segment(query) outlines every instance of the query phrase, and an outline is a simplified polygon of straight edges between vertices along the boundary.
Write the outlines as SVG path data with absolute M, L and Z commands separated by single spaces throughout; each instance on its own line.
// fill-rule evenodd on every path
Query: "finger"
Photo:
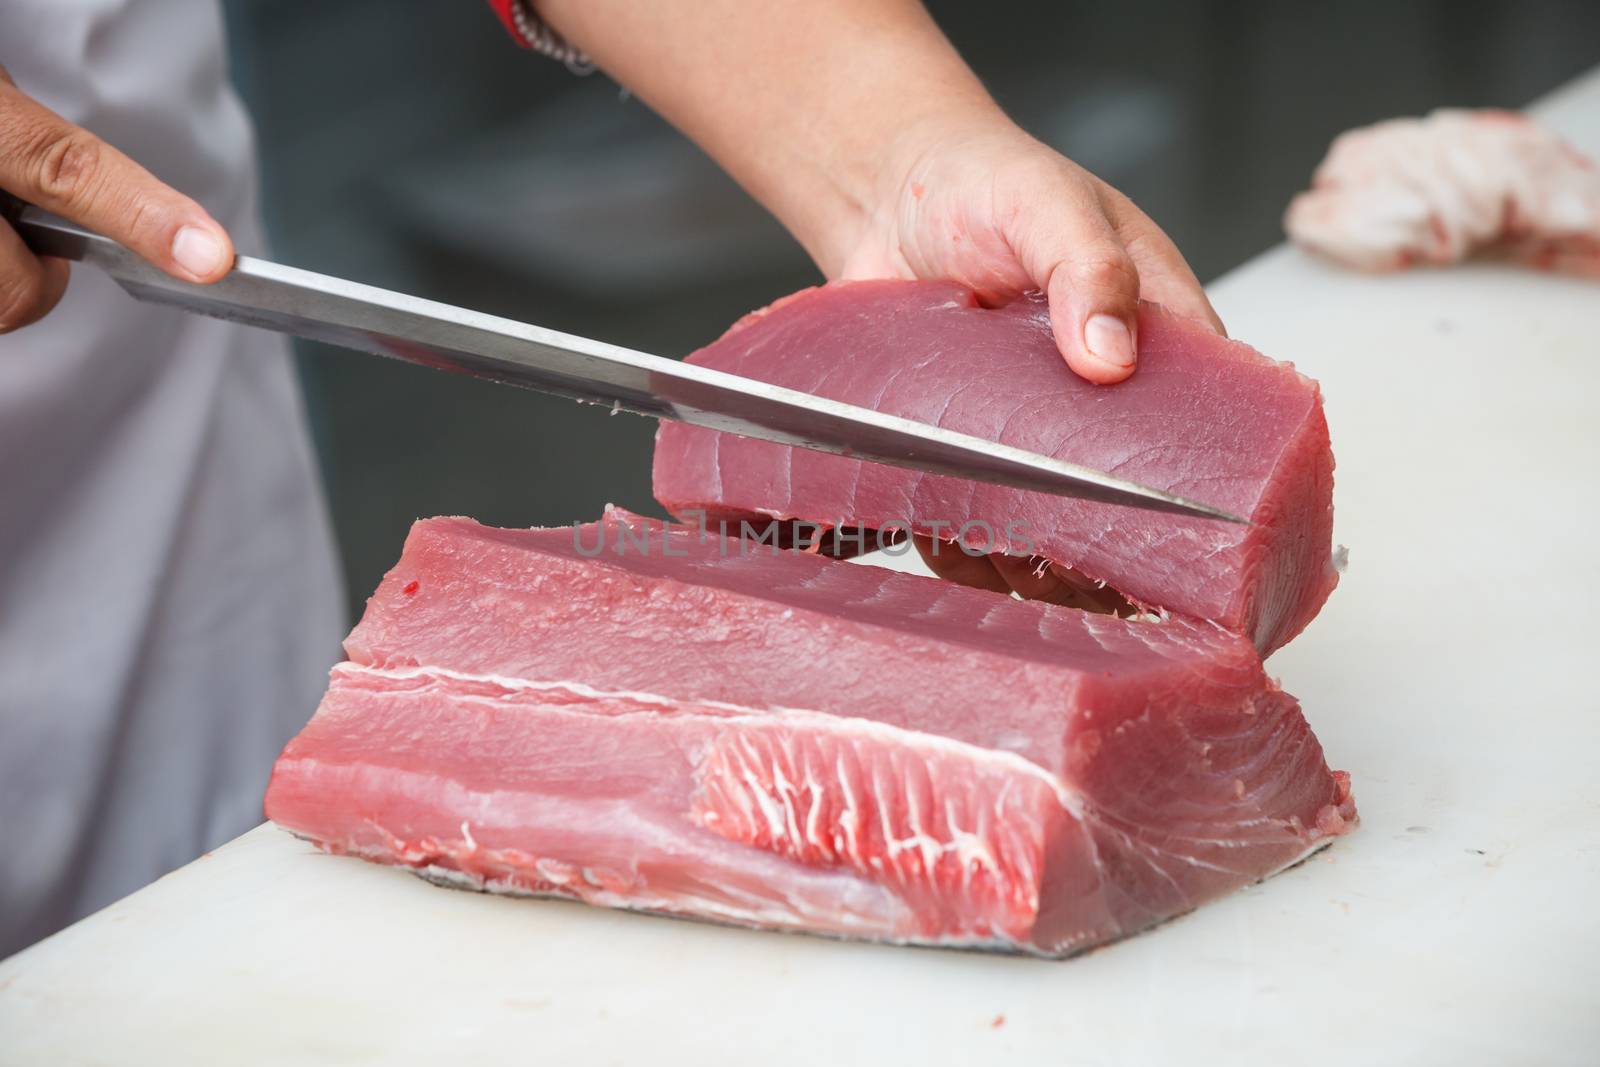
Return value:
M 1147 256 L 1136 246 L 1130 249 L 1141 275 L 1141 299 L 1160 306 L 1172 313 L 1225 337 L 1227 333 L 1226 327 L 1187 267 L 1164 258 L 1156 259 Z
M 1128 606 L 1126 601 L 1113 591 L 1060 564 L 1049 563 L 1039 557 L 1015 557 L 996 554 L 991 559 L 995 570 L 1020 597 L 1029 600 L 1037 600 L 1101 614 L 1121 614 Z
M 938 577 L 963 585 L 1003 593 L 1010 593 L 1010 588 L 986 556 L 971 556 L 962 551 L 956 543 L 933 539 L 923 535 L 913 535 L 914 542 L 924 561 Z
M 1110 210 L 1114 224 L 1139 273 L 1141 299 L 1159 304 L 1176 314 L 1202 323 L 1226 337 L 1226 330 L 1197 278 L 1177 247 L 1158 225 L 1122 195 L 1116 194 Z
M 1039 557 L 1010 556 L 998 553 L 991 556 L 991 564 L 1010 589 L 1024 599 L 1049 601 L 1057 592 L 1061 584 L 1047 562 Z
M 216 281 L 230 269 L 235 255 L 226 231 L 197 203 L 167 186 L 116 149 L 29 98 L 9 81 L 0 80 L 0 186 L 29 202 L 122 243 L 165 272 L 192 282 Z
M 1058 585 L 1060 591 L 1055 598 L 1055 602 L 1070 604 L 1092 612 L 1111 614 L 1127 617 L 1138 613 L 1135 606 L 1109 585 L 1094 580 L 1078 571 L 1061 564 L 1051 563 L 1049 568 Z
M 69 265 L 61 259 L 36 257 L 24 244 L 19 235 L 9 226 L 0 221 L 0 334 L 8 333 L 35 322 L 55 306 L 65 291 L 69 272 Z
M 1072 370 L 1093 383 L 1106 384 L 1122 381 L 1133 372 L 1136 356 L 1139 272 L 1090 188 L 1083 186 L 1054 200 L 1047 210 L 1028 216 L 1026 234 L 1016 234 L 1015 251 L 1034 284 L 1047 293 L 1052 331 L 1059 350 Z

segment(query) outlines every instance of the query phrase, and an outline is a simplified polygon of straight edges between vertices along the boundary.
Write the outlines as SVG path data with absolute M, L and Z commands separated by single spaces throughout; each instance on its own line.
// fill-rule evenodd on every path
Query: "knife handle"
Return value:
M 0 188 L 0 220 L 15 227 L 23 210 L 30 205 L 5 190 Z
M 0 189 L 0 217 L 17 232 L 26 247 L 36 255 L 82 262 L 87 261 L 91 251 L 91 246 L 96 244 L 116 248 L 121 247 L 77 225 L 58 218 Z

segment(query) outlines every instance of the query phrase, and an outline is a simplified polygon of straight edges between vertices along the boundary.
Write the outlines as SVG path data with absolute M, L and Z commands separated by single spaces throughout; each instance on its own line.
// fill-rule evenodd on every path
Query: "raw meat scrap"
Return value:
M 1600 167 L 1556 135 L 1516 112 L 1442 109 L 1422 119 L 1395 119 L 1340 134 L 1315 172 L 1311 189 L 1292 200 L 1284 222 L 1293 241 L 1351 266 L 1369 270 L 1399 270 L 1419 263 L 1450 264 L 1486 247 L 1539 268 L 1600 276 Z
M 1038 556 L 1109 585 L 1136 604 L 1207 619 L 1250 637 L 1265 654 L 1287 642 L 1314 617 L 1338 580 L 1332 560 L 1332 456 L 1318 386 L 1292 368 L 1148 304 L 1140 311 L 1138 373 L 1116 386 L 1094 386 L 1069 371 L 1056 351 L 1043 298 L 1029 298 L 998 309 L 981 308 L 971 291 L 955 283 L 886 281 L 832 285 L 791 296 L 743 320 L 690 362 L 923 421 L 1079 463 L 1227 509 L 1254 521 L 1248 526 L 1188 519 L 913 472 L 667 422 L 659 428 L 654 463 L 655 496 L 669 511 L 685 520 L 702 511 L 713 520 L 800 519 L 834 527 L 904 528 L 948 538 L 965 530 L 967 544 L 1014 556 Z
M 1354 818 L 1346 776 L 1330 772 L 1296 702 L 1267 679 L 1249 642 L 1205 623 L 1130 621 L 1015 600 L 930 579 L 718 538 L 615 511 L 583 528 L 501 531 L 456 518 L 420 521 L 370 602 L 316 715 L 278 760 L 265 804 L 270 819 L 326 848 L 500 892 L 542 894 L 758 926 L 903 942 L 1068 954 L 1147 927 L 1279 869 L 1344 831 Z

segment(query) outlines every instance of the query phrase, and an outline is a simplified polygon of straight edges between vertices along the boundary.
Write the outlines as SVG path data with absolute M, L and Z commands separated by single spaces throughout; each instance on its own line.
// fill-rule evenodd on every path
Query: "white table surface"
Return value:
M 1270 665 L 1302 700 L 1334 766 L 1352 771 L 1362 827 L 1305 865 L 1137 938 L 1065 963 L 857 944 L 723 928 L 583 907 L 444 891 L 400 872 L 326 856 L 270 827 L 261 828 L 0 965 L 0 1063 L 59 1064 L 530 1062 L 547 1064 L 980 1063 L 997 1056 L 1080 1064 L 1151 1064 L 1221 1056 L 1243 1063 L 1600 1063 L 1600 709 L 1596 688 L 1600 437 L 1600 284 L 1487 265 L 1370 279 L 1277 248 L 1222 279 L 1212 294 L 1234 333 L 1323 381 L 1338 462 L 1336 537 L 1351 547 L 1350 570 L 1320 619 Z M 1600 157 L 1600 71 L 1538 107 L 1542 118 Z

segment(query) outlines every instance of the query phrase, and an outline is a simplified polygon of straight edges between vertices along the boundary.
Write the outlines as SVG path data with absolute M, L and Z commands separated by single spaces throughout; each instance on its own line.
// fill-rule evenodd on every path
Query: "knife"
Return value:
M 1220 509 L 1082 466 L 920 422 L 605 343 L 241 255 L 228 275 L 209 286 L 185 282 L 165 274 L 116 242 L 59 219 L 0 191 L 0 212 L 34 253 L 86 263 L 104 270 L 136 299 L 440 369 L 759 439 L 937 474 L 1148 510 L 1239 523 L 1247 521 Z

